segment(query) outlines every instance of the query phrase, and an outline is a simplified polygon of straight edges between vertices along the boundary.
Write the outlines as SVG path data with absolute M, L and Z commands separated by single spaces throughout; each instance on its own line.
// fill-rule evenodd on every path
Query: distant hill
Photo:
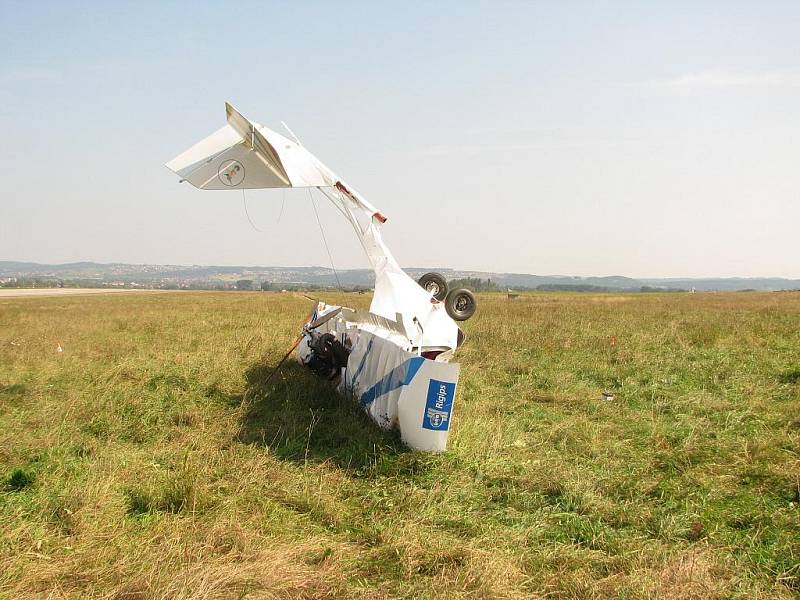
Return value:
M 162 265 L 81 262 L 60 264 L 43 264 L 28 262 L 0 261 L 0 280 L 18 279 L 74 281 L 87 285 L 139 285 L 145 287 L 234 287 L 237 281 L 247 280 L 258 286 L 263 282 L 269 282 L 273 287 L 336 286 L 337 280 L 333 270 L 327 267 L 297 267 Z M 499 273 L 459 270 L 445 268 L 414 267 L 405 270 L 415 278 L 429 271 L 439 271 L 449 279 L 477 278 L 485 280 L 489 279 L 501 289 L 550 289 L 584 291 L 644 291 L 673 290 L 724 291 L 757 290 L 766 291 L 800 289 L 800 279 L 770 278 L 647 278 L 637 279 L 620 276 L 592 277 L 562 276 L 549 276 L 515 273 Z M 339 283 L 346 288 L 371 287 L 375 278 L 370 269 L 337 270 Z

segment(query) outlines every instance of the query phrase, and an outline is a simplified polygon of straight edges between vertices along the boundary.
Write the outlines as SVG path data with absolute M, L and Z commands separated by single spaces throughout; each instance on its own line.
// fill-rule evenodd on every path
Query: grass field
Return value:
M 596 598 L 790 598 L 800 593 L 800 293 L 761 293 L 640 295 L 532 294 L 511 302 L 500 296 L 481 296 L 478 314 L 464 325 L 469 339 L 458 356 L 463 368 L 448 452 L 438 456 L 412 452 L 292 362 L 267 386 L 266 377 L 295 336 L 308 310 L 308 301 L 290 294 L 182 294 L 0 299 L 0 597 L 221 598 L 427 598 Z M 332 296 L 328 300 L 365 307 L 368 296 Z M 616 392 L 614 401 L 600 401 L 604 388 Z

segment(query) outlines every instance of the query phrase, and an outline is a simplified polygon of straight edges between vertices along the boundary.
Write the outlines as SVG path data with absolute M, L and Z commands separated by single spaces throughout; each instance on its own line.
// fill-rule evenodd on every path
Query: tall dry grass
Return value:
M 528 294 L 515 301 L 482 295 L 478 315 L 464 325 L 469 339 L 459 355 L 462 371 L 449 452 L 437 456 L 411 452 L 306 372 L 291 363 L 269 384 L 267 374 L 291 342 L 308 310 L 306 299 L 284 294 L 181 294 L 0 300 L 0 597 L 197 598 L 390 598 L 451 597 L 788 598 L 800 592 L 800 293 L 763 293 L 638 295 Z M 368 297 L 333 295 L 332 300 L 363 307 Z M 616 393 L 612 403 L 599 400 L 604 388 Z

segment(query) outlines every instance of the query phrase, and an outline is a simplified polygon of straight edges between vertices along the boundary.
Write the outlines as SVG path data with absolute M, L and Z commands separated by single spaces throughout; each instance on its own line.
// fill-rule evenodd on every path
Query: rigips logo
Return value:
M 423 428 L 438 431 L 447 431 L 449 427 L 450 416 L 455 390 L 455 383 L 439 381 L 431 378 L 427 394 L 426 409 L 423 418 Z

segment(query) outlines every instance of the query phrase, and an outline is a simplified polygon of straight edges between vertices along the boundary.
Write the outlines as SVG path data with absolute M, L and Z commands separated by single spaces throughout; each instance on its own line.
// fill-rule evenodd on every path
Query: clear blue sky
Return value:
M 239 192 L 202 192 L 179 182 L 162 164 L 223 124 L 226 99 L 250 118 L 277 128 L 284 119 L 307 147 L 389 216 L 384 236 L 402 264 L 552 274 L 655 276 L 800 276 L 800 2 L 347 3 L 178 3 L 0 2 L 0 259 L 60 262 L 81 260 L 195 264 L 328 265 L 306 192 L 289 190 L 280 223 L 281 191 L 259 191 L 248 194 L 248 209 L 260 232 L 249 225 Z M 337 267 L 367 266 L 354 237 L 331 206 L 319 205 Z

